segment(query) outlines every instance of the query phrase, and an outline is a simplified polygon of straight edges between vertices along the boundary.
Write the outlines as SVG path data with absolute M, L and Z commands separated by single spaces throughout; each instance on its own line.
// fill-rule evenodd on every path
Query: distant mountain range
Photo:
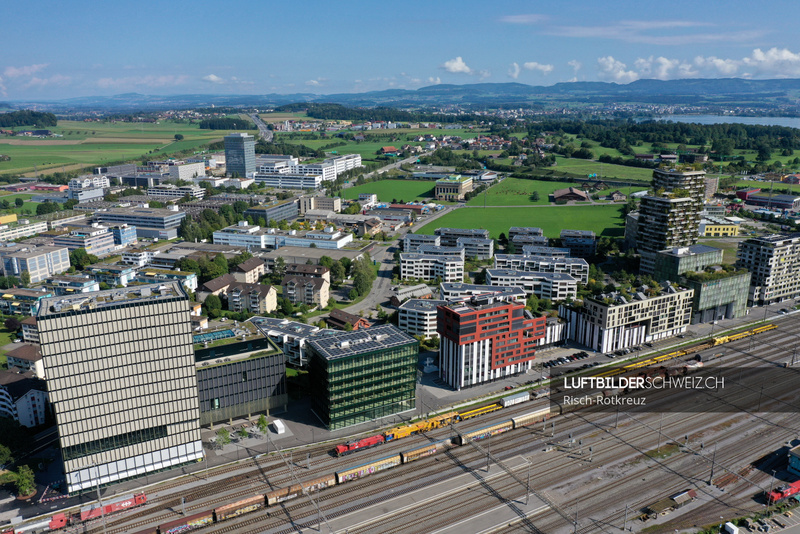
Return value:
M 361 93 L 347 93 L 323 95 L 309 93 L 252 95 L 192 94 L 158 96 L 129 93 L 111 96 L 92 96 L 50 101 L 14 101 L 9 104 L 16 109 L 33 108 L 38 110 L 60 112 L 90 110 L 113 111 L 141 111 L 206 107 L 268 107 L 300 102 L 326 102 L 359 107 L 387 106 L 396 107 L 439 107 L 456 105 L 474 108 L 506 106 L 545 106 L 577 104 L 626 104 L 633 103 L 656 104 L 728 106 L 749 106 L 766 109 L 796 107 L 800 101 L 800 79 L 756 80 L 730 78 L 724 79 L 639 80 L 628 84 L 601 82 L 569 82 L 546 86 L 532 86 L 519 83 L 487 83 L 462 85 L 440 84 L 414 90 L 394 89 Z

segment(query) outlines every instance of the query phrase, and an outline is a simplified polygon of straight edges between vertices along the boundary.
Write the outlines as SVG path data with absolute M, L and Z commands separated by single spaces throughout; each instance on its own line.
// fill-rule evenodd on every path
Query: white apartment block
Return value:
M 0 225 L 0 242 L 13 241 L 21 237 L 32 236 L 44 232 L 48 230 L 48 226 L 47 222 L 35 222 L 31 223 L 27 220 L 20 220 L 17 225 Z
M 195 185 L 183 186 L 178 186 L 171 184 L 163 184 L 157 186 L 149 187 L 147 190 L 147 195 L 155 198 L 174 199 L 178 199 L 188 195 L 190 198 L 197 199 L 203 199 L 205 194 L 205 189 Z
M 337 176 L 342 173 L 355 168 L 362 167 L 362 158 L 360 154 L 346 154 L 325 159 L 324 162 L 329 163 L 333 165 Z
M 309 175 L 292 173 L 282 174 L 257 172 L 254 176 L 255 182 L 263 186 L 281 189 L 319 189 L 322 185 L 323 179 L 321 175 Z
M 290 173 L 300 175 L 320 176 L 323 181 L 331 181 L 336 179 L 336 174 L 335 165 L 328 163 L 317 163 L 313 164 L 301 164 L 290 166 Z
M 398 308 L 398 328 L 404 332 L 413 336 L 438 337 L 437 326 L 437 306 L 449 303 L 444 300 L 420 299 L 411 299 L 401 304 Z
M 409 253 L 419 253 L 419 247 L 423 245 L 440 246 L 440 236 L 434 235 L 415 234 L 407 233 L 403 239 L 403 251 Z
M 584 284 L 588 283 L 589 265 L 585 259 L 568 257 L 538 256 L 519 254 L 510 255 L 508 254 L 496 254 L 494 265 L 495 269 L 503 269 L 525 271 L 557 273 L 568 274 Z
M 95 175 L 89 175 L 71 179 L 68 184 L 70 190 L 92 189 L 99 188 L 109 188 L 111 184 L 107 176 Z
M 416 279 L 427 281 L 434 281 L 438 279 L 442 282 L 462 282 L 464 274 L 464 260 L 457 256 L 436 256 L 408 253 L 400 254 L 401 280 Z
M 494 255 L 494 239 L 472 238 L 462 238 L 457 238 L 457 247 L 463 247 L 466 258 L 476 258 L 479 260 L 491 259 Z
M 509 286 L 509 287 L 470 284 L 458 282 L 456 283 L 441 283 L 439 287 L 439 297 L 448 301 L 461 300 L 468 300 L 472 297 L 491 296 L 496 296 L 501 297 L 507 301 L 525 302 L 527 299 L 527 294 L 522 288 Z
M 255 178 L 230 178 L 225 180 L 223 185 L 226 187 L 231 187 L 242 190 L 246 189 L 255 183 Z
M 536 272 L 499 269 L 488 269 L 486 273 L 486 283 L 491 286 L 510 287 L 516 287 L 524 290 L 527 295 L 533 294 L 542 299 L 548 299 L 554 302 L 577 297 L 577 288 L 578 280 L 569 275 L 561 273 Z
M 600 352 L 609 352 L 675 336 L 684 332 L 691 321 L 694 290 L 679 288 L 666 283 L 660 295 L 649 297 L 640 290 L 628 298 L 619 293 L 584 299 L 582 307 L 573 307 L 562 304 L 559 309 L 559 316 L 568 321 L 568 338 Z
M 741 268 L 745 268 L 752 273 L 748 297 L 748 306 L 769 304 L 799 297 L 800 293 L 800 237 L 791 237 L 784 235 L 770 235 L 763 237 L 754 237 L 739 243 L 736 266 Z
M 155 251 L 147 249 L 132 249 L 124 252 L 122 255 L 122 263 L 139 267 L 143 267 L 151 263 L 153 259 L 159 252 L 158 250 Z
M 464 247 L 456 247 L 458 246 L 451 247 L 431 245 L 421 245 L 417 247 L 417 254 L 436 256 L 456 256 L 461 257 L 462 261 L 466 259 L 465 251 Z
M 169 166 L 169 174 L 170 180 L 178 180 L 191 181 L 196 177 L 200 177 L 205 175 L 205 163 L 184 163 L 186 164 L 173 165 Z

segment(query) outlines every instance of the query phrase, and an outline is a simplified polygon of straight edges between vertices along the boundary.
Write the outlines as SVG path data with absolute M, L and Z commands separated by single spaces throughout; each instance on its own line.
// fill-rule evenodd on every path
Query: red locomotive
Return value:
M 342 445 L 338 445 L 335 449 L 336 456 L 341 456 L 349 454 L 356 451 L 377 446 L 384 443 L 386 440 L 383 435 L 376 435 L 354 441 L 348 442 Z
M 770 505 L 800 493 L 800 480 L 789 484 L 783 485 L 768 493 L 767 498 Z

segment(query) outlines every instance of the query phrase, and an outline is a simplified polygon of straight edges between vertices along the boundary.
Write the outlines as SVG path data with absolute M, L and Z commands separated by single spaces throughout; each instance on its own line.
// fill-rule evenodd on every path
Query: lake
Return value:
M 753 117 L 735 116 L 727 115 L 723 116 L 715 115 L 668 115 L 655 118 L 660 121 L 670 121 L 682 123 L 696 123 L 705 125 L 712 124 L 726 124 L 737 123 L 751 125 L 780 126 L 796 128 L 800 128 L 800 118 L 796 117 Z

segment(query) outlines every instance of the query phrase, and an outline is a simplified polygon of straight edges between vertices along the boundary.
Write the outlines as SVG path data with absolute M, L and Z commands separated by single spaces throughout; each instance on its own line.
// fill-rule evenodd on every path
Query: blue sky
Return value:
M 345 93 L 396 88 L 414 89 L 440 83 L 516 82 L 542 86 L 571 80 L 628 83 L 637 79 L 745 77 L 750 78 L 800 78 L 800 43 L 797 38 L 800 2 L 779 0 L 758 4 L 736 0 L 723 2 L 674 1 L 670 2 L 565 0 L 560 2 L 508 1 L 477 2 L 429 1 L 380 2 L 360 1 L 237 1 L 97 1 L 75 0 L 56 2 L 30 0 L 5 3 L 0 59 L 0 99 L 50 99 L 135 92 L 149 94 L 208 93 L 264 94 L 269 93 Z

